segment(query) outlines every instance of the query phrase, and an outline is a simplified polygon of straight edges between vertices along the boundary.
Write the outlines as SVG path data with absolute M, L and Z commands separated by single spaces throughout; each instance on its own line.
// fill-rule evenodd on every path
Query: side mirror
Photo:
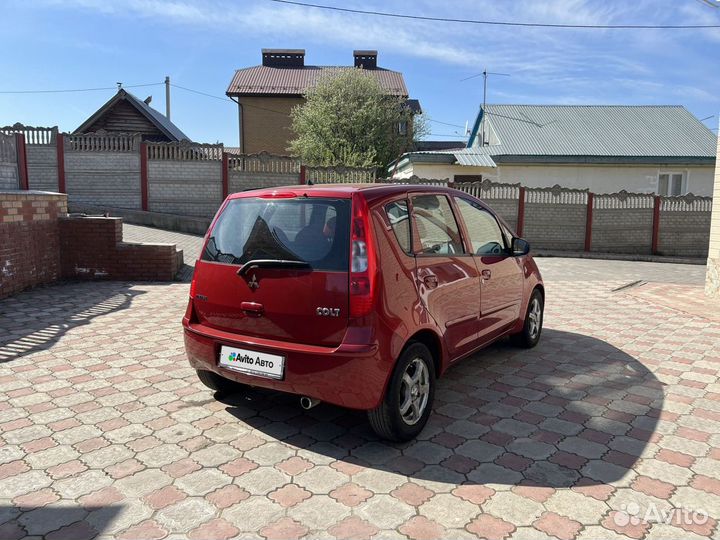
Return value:
M 522 238 L 514 237 L 512 241 L 512 245 L 511 248 L 513 256 L 518 256 L 527 255 L 530 251 L 530 246 L 528 242 Z

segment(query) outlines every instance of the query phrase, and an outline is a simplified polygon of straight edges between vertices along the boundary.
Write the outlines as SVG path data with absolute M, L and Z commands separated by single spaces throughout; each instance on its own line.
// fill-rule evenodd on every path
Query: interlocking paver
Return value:
M 525 352 L 500 343 L 451 369 L 439 383 L 434 415 L 419 440 L 398 446 L 375 439 L 362 414 L 324 405 L 307 412 L 299 409 L 296 398 L 257 390 L 250 400 L 214 401 L 185 362 L 178 321 L 185 308 L 188 284 L 77 283 L 37 289 L 0 301 L 0 377 L 0 538 L 26 537 L 29 520 L 49 538 L 67 536 L 200 538 L 330 536 L 341 538 L 402 537 L 576 538 L 702 538 L 718 534 L 716 514 L 703 523 L 643 523 L 622 527 L 622 504 L 713 510 L 720 507 L 720 395 L 717 376 L 720 357 L 720 323 L 663 303 L 655 304 L 653 295 L 613 293 L 612 289 L 627 282 L 610 271 L 595 281 L 572 269 L 590 263 L 542 258 L 539 265 L 548 265 L 546 327 L 539 347 Z M 52 514 L 62 507 L 79 512 L 58 518 Z M 199 238 L 188 237 L 188 245 L 199 246 Z M 652 275 L 668 275 L 666 266 Z M 610 263 L 593 260 L 593 268 Z

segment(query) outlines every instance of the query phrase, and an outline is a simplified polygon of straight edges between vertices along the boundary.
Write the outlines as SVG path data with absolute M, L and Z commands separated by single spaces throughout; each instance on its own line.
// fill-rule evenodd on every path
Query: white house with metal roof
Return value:
M 716 136 L 683 106 L 582 106 L 532 105 L 488 105 L 478 113 L 466 148 L 406 153 L 387 169 L 394 178 L 408 178 L 414 175 L 422 178 L 447 179 L 457 182 L 487 179 L 503 182 L 518 182 L 527 187 L 551 187 L 558 184 L 564 187 L 587 188 L 596 193 L 609 193 L 621 191 L 675 195 L 690 194 L 712 196 L 713 176 L 716 153 Z

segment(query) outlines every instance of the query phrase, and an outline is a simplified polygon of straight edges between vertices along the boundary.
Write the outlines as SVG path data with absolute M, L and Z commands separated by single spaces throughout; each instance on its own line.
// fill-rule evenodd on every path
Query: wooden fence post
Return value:
M 58 191 L 61 193 L 67 193 L 66 188 L 65 163 L 64 156 L 64 135 L 61 133 L 57 133 L 56 144 L 57 167 L 58 185 Z
M 524 225 L 525 203 L 525 194 L 526 192 L 525 187 L 520 186 L 519 189 L 518 210 L 517 219 L 517 223 L 516 232 L 519 237 L 522 237 Z
M 586 221 L 585 234 L 584 251 L 588 253 L 591 249 L 592 235 L 593 203 L 594 199 L 594 193 L 588 192 L 587 204 Z
M 229 155 L 225 152 L 223 152 L 222 157 L 222 200 L 224 201 L 227 197 L 229 193 Z
M 658 255 L 659 235 L 660 219 L 660 215 L 661 197 L 656 195 L 654 198 L 653 213 L 652 236 L 652 240 L 651 255 Z
M 25 141 L 25 137 L 24 133 L 18 133 L 15 133 L 16 141 L 17 163 L 18 176 L 19 190 L 29 190 L 29 183 L 27 163 L 27 158 Z
M 300 165 L 299 184 L 304 186 L 307 182 L 306 181 L 306 166 L 304 165 Z
M 148 211 L 148 150 L 146 142 L 140 142 L 140 164 L 141 186 L 141 209 L 144 211 Z

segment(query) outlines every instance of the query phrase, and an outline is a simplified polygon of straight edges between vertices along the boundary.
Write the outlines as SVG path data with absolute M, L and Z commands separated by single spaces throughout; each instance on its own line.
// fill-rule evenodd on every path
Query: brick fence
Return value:
M 689 195 L 678 197 L 665 197 L 648 194 L 636 194 L 623 191 L 612 194 L 595 194 L 585 190 L 563 188 L 557 185 L 551 188 L 526 188 L 518 184 L 495 183 L 489 180 L 472 183 L 455 183 L 439 180 L 429 180 L 413 177 L 402 181 L 384 180 L 391 183 L 441 185 L 446 185 L 471 194 L 487 202 L 517 233 L 527 239 L 535 249 L 559 251 L 578 251 L 615 254 L 671 256 L 689 258 L 707 258 L 712 202 L 712 198 Z
M 144 143 L 139 134 L 120 134 L 101 132 L 92 134 L 72 135 L 59 133 L 57 128 L 34 127 L 16 124 L 0 128 L 0 189 L 29 189 L 67 193 L 70 205 L 88 205 L 211 218 L 228 193 L 264 186 L 274 186 L 312 182 L 372 182 L 375 178 L 375 170 L 362 168 L 327 168 L 306 166 L 297 158 L 267 154 L 233 154 L 226 152 L 222 144 L 172 143 Z
M 67 192 L 70 207 L 95 207 L 149 212 L 159 216 L 165 214 L 207 219 L 211 218 L 227 194 L 254 188 L 309 183 L 388 181 L 375 179 L 373 171 L 366 169 L 308 167 L 296 158 L 263 153 L 251 155 L 227 153 L 222 144 L 170 143 L 146 143 L 137 135 L 109 134 L 63 135 L 55 128 L 36 128 L 17 125 L 0 129 L 0 189 L 28 188 Z M 452 185 L 488 201 L 496 211 L 537 249 L 643 255 L 662 255 L 694 258 L 707 257 L 712 200 L 707 197 L 661 197 L 650 194 L 598 194 L 556 186 L 552 188 L 527 188 L 519 184 L 500 184 L 486 180 L 481 183 Z M 400 182 L 449 185 L 447 181 L 412 178 Z
M 135 244 L 122 242 L 122 220 L 118 218 L 92 218 L 67 216 L 67 195 L 32 191 L 0 191 L 0 299 L 27 288 L 64 279 L 95 279 L 172 280 L 182 264 L 182 253 L 172 244 Z

